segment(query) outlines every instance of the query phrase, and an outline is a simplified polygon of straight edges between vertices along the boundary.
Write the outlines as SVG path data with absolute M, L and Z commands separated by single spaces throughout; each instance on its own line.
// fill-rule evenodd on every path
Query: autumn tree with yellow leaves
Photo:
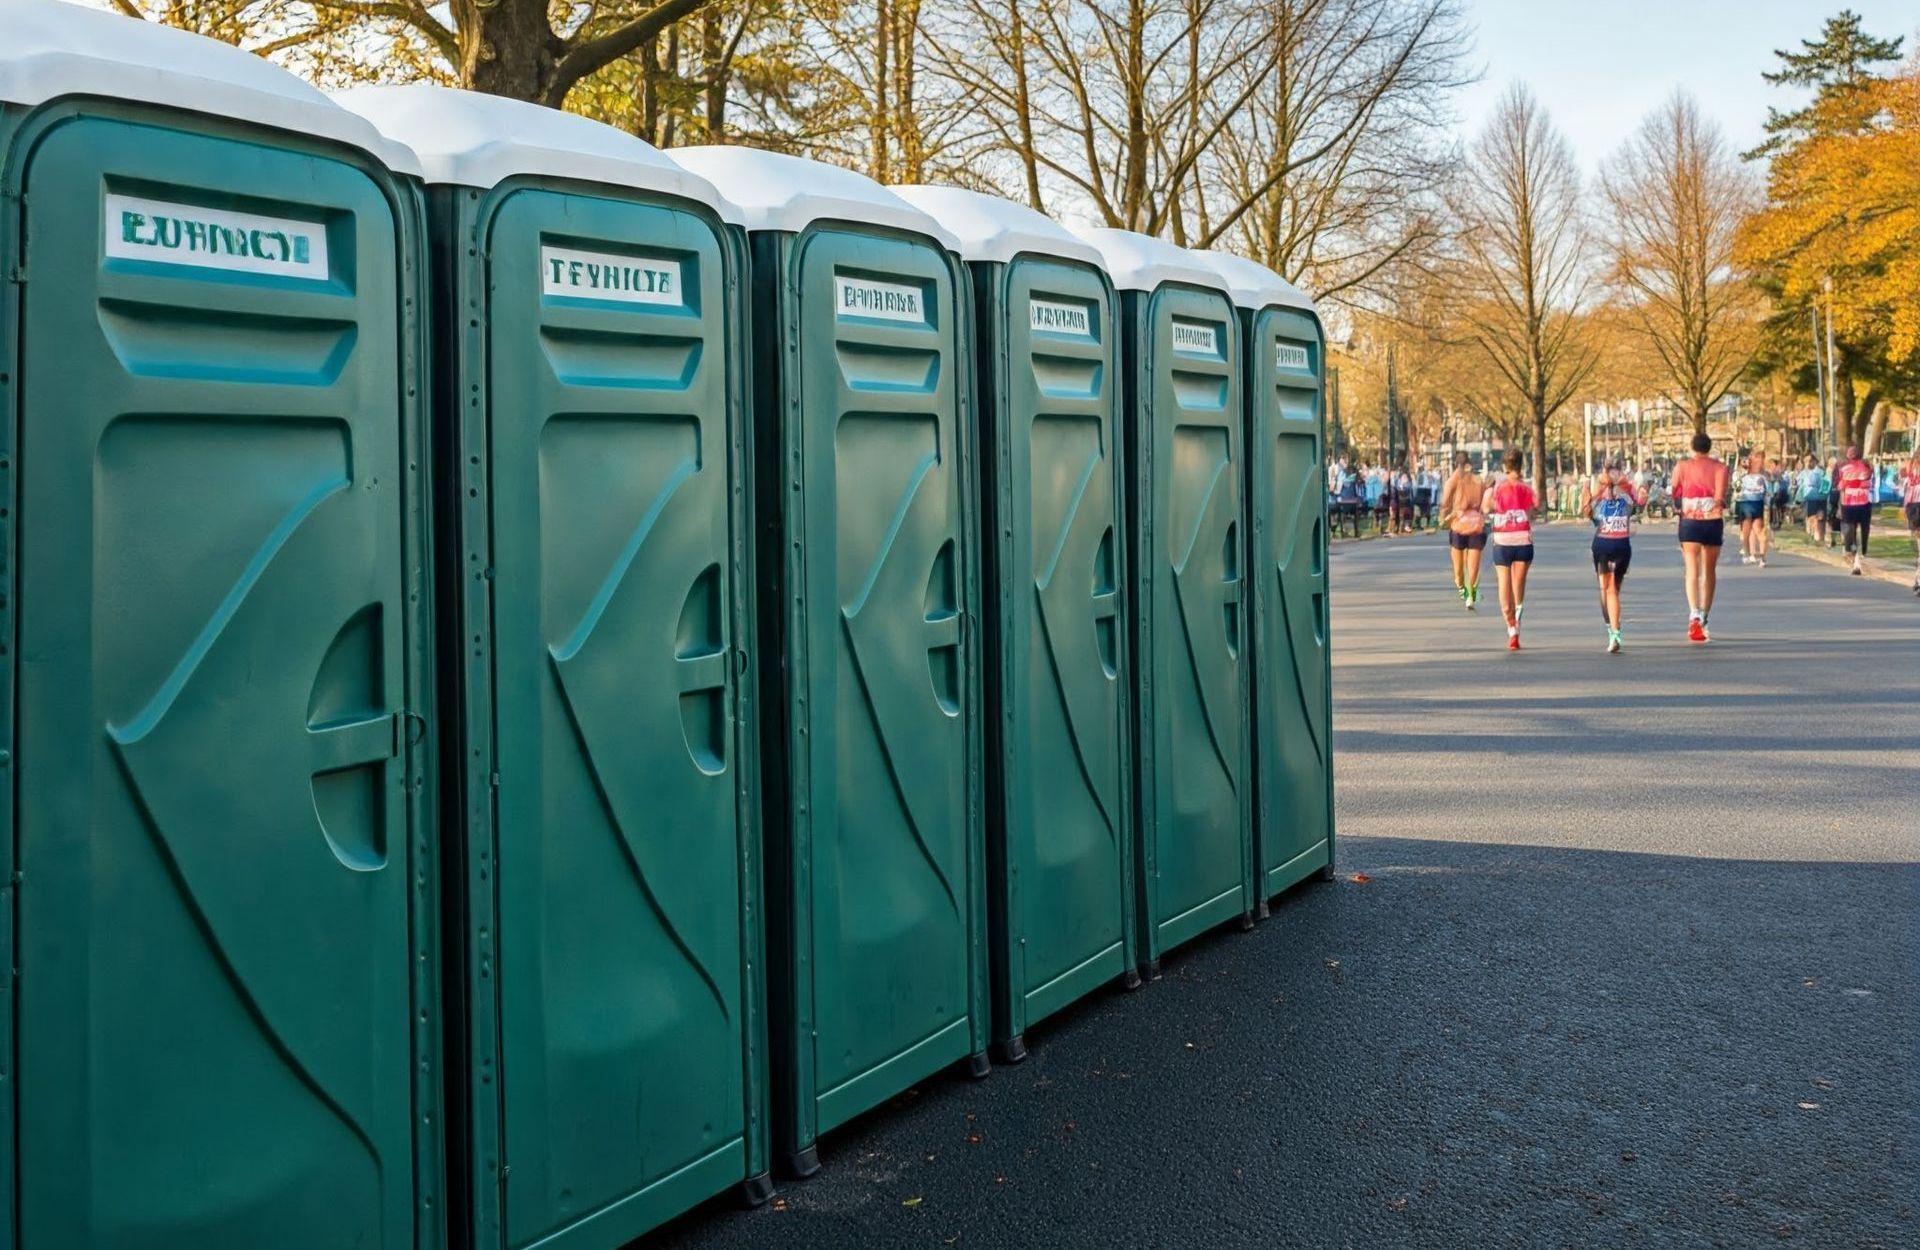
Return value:
M 1844 12 L 1799 53 L 1780 53 L 1785 68 L 1769 80 L 1817 88 L 1813 103 L 1791 114 L 1775 113 L 1769 127 L 1773 137 L 1755 154 L 1770 156 L 1766 204 L 1745 221 L 1739 240 L 1739 256 L 1774 303 L 1768 361 L 1808 393 L 1816 387 L 1811 310 L 1831 316 L 1835 343 L 1833 379 L 1835 436 L 1840 443 L 1876 447 L 1889 403 L 1920 403 L 1920 66 L 1911 62 L 1887 76 L 1872 70 L 1899 57 L 1901 40 L 1876 40 L 1860 31 L 1858 16 Z

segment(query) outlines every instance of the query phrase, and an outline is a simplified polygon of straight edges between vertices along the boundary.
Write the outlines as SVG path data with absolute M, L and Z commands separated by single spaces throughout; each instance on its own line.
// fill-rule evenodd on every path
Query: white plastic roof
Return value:
M 1230 296 L 1237 307 L 1256 311 L 1271 306 L 1295 308 L 1317 314 L 1311 299 L 1303 292 L 1267 267 L 1244 257 L 1216 251 L 1194 251 L 1193 255 L 1200 261 L 1216 271 L 1227 283 Z
M 221 42 L 157 24 L 54 0 L 0 0 L 0 103 L 30 107 L 68 96 L 95 96 L 139 102 L 246 122 L 347 144 L 368 153 L 396 172 L 412 174 L 419 171 L 411 151 L 383 137 L 363 119 L 337 106 L 317 89 L 260 57 Z
M 964 260 L 1007 263 L 1023 252 L 1081 261 L 1104 269 L 1099 251 L 1050 218 L 1026 206 L 1004 198 L 950 186 L 908 185 L 891 188 L 898 196 L 936 220 L 957 239 L 959 252 Z
M 823 162 L 741 146 L 716 145 L 672 148 L 665 155 L 713 184 L 738 212 L 737 221 L 748 229 L 798 233 L 817 221 L 831 219 L 878 224 L 927 235 L 951 250 L 958 250 L 958 241 L 938 222 L 885 187 L 859 173 Z
M 1099 251 L 1117 290 L 1150 291 L 1165 283 L 1177 282 L 1228 291 L 1229 284 L 1218 272 L 1201 261 L 1196 253 L 1151 236 L 1129 231 L 1107 228 L 1084 228 L 1073 232 Z
M 418 157 L 427 182 L 485 189 L 515 175 L 561 177 L 667 193 L 725 210 L 723 201 L 710 183 L 686 171 L 645 141 L 601 122 L 524 101 L 427 84 L 358 88 L 335 96 L 338 105 L 366 119 L 389 138 L 409 146 Z

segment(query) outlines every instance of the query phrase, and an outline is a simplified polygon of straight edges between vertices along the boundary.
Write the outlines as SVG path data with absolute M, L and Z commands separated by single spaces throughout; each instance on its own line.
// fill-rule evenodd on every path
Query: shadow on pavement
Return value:
M 1916 973 L 1920 965 L 1920 866 L 1790 863 L 1385 838 L 1344 841 L 1339 883 L 1297 889 L 1251 935 L 1217 932 L 1167 960 L 1164 978 L 1139 994 L 1102 994 L 1033 1036 L 1033 1056 L 981 1083 L 942 1078 L 830 1138 L 822 1174 L 752 1213 L 709 1206 L 643 1245 L 693 1248 L 1130 1247 L 1762 1246 L 1909 1247 L 1920 1244 Z

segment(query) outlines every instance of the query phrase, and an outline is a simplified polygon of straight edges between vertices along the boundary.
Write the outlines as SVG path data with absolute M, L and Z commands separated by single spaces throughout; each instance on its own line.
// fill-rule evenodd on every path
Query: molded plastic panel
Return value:
M 27 1249 L 412 1246 L 416 1187 L 415 1106 L 415 1027 L 432 1005 L 414 1001 L 410 902 L 419 872 L 406 773 L 410 641 L 419 639 L 424 608 L 408 590 L 404 520 L 415 453 L 403 451 L 402 271 L 395 208 L 372 177 L 341 161 L 130 121 L 86 118 L 53 124 L 27 156 L 21 406 L 19 698 L 19 894 L 17 966 L 18 1244 Z
M 1223 294 L 1164 285 L 1148 295 L 1129 295 L 1136 352 L 1135 442 L 1139 449 L 1136 568 L 1141 583 L 1137 699 L 1141 762 L 1139 815 L 1146 905 L 1146 951 L 1149 959 L 1226 919 L 1250 914 L 1252 907 L 1250 812 L 1247 786 L 1245 537 L 1242 524 L 1243 424 L 1238 320 Z
M 996 879 L 997 1034 L 1003 1039 L 1132 967 L 1132 856 L 1125 657 L 1126 566 L 1115 300 L 1099 273 L 1086 265 L 1021 256 L 1010 265 L 974 265 L 984 325 L 995 348 L 991 409 L 983 418 L 981 464 L 991 466 L 984 531 L 993 534 L 985 584 L 995 605 L 989 639 L 992 837 L 1000 849 Z
M 897 236 L 824 228 L 803 233 L 783 252 L 792 327 L 787 406 L 786 575 L 791 858 L 789 897 L 795 1007 L 780 1027 L 792 1030 L 792 1150 L 939 1068 L 984 1047 L 982 934 L 984 906 L 978 803 L 975 640 L 970 635 L 974 574 L 962 401 L 965 365 L 953 262 L 931 245 Z
M 725 270 L 719 229 L 695 212 L 525 185 L 488 200 L 477 230 L 485 242 L 486 431 L 466 444 L 467 459 L 484 454 L 490 624 L 497 935 L 478 935 L 497 951 L 496 995 L 506 1245 L 616 1246 L 746 1174 L 747 1051 L 757 1026 L 750 989 L 736 712 L 734 488 Z
M 1248 436 L 1251 444 L 1251 502 L 1254 521 L 1254 694 L 1256 823 L 1262 898 L 1276 894 L 1332 862 L 1331 674 L 1328 629 L 1327 534 L 1321 445 L 1323 344 L 1317 324 L 1303 312 L 1268 308 L 1250 319 Z

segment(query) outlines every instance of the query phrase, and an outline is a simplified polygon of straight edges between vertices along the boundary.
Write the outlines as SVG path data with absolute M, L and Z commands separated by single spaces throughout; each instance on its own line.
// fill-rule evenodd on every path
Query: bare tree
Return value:
M 1395 267 L 1422 263 L 1446 233 L 1438 192 L 1454 162 L 1447 94 L 1465 81 L 1466 30 L 1453 0 L 1273 0 L 1267 37 L 1278 50 L 1270 76 L 1223 136 L 1203 187 L 1208 228 L 1197 240 L 1203 246 L 1231 245 L 1330 300 L 1379 295 Z
M 1753 181 L 1729 148 L 1719 126 L 1702 116 L 1692 96 L 1679 92 L 1649 117 L 1604 167 L 1603 188 L 1611 219 L 1612 274 L 1632 317 L 1661 361 L 1665 393 L 1704 433 L 1710 408 L 1730 391 L 1758 349 L 1758 329 L 1753 290 L 1735 268 L 1735 236 L 1741 221 L 1757 202 Z
M 1523 85 L 1510 86 L 1473 145 L 1456 199 L 1463 264 L 1463 332 L 1525 406 L 1533 432 L 1535 489 L 1544 491 L 1548 423 L 1593 372 L 1598 357 L 1584 334 L 1580 315 L 1592 280 L 1588 241 L 1581 217 L 1581 181 L 1570 148 L 1539 103 Z

